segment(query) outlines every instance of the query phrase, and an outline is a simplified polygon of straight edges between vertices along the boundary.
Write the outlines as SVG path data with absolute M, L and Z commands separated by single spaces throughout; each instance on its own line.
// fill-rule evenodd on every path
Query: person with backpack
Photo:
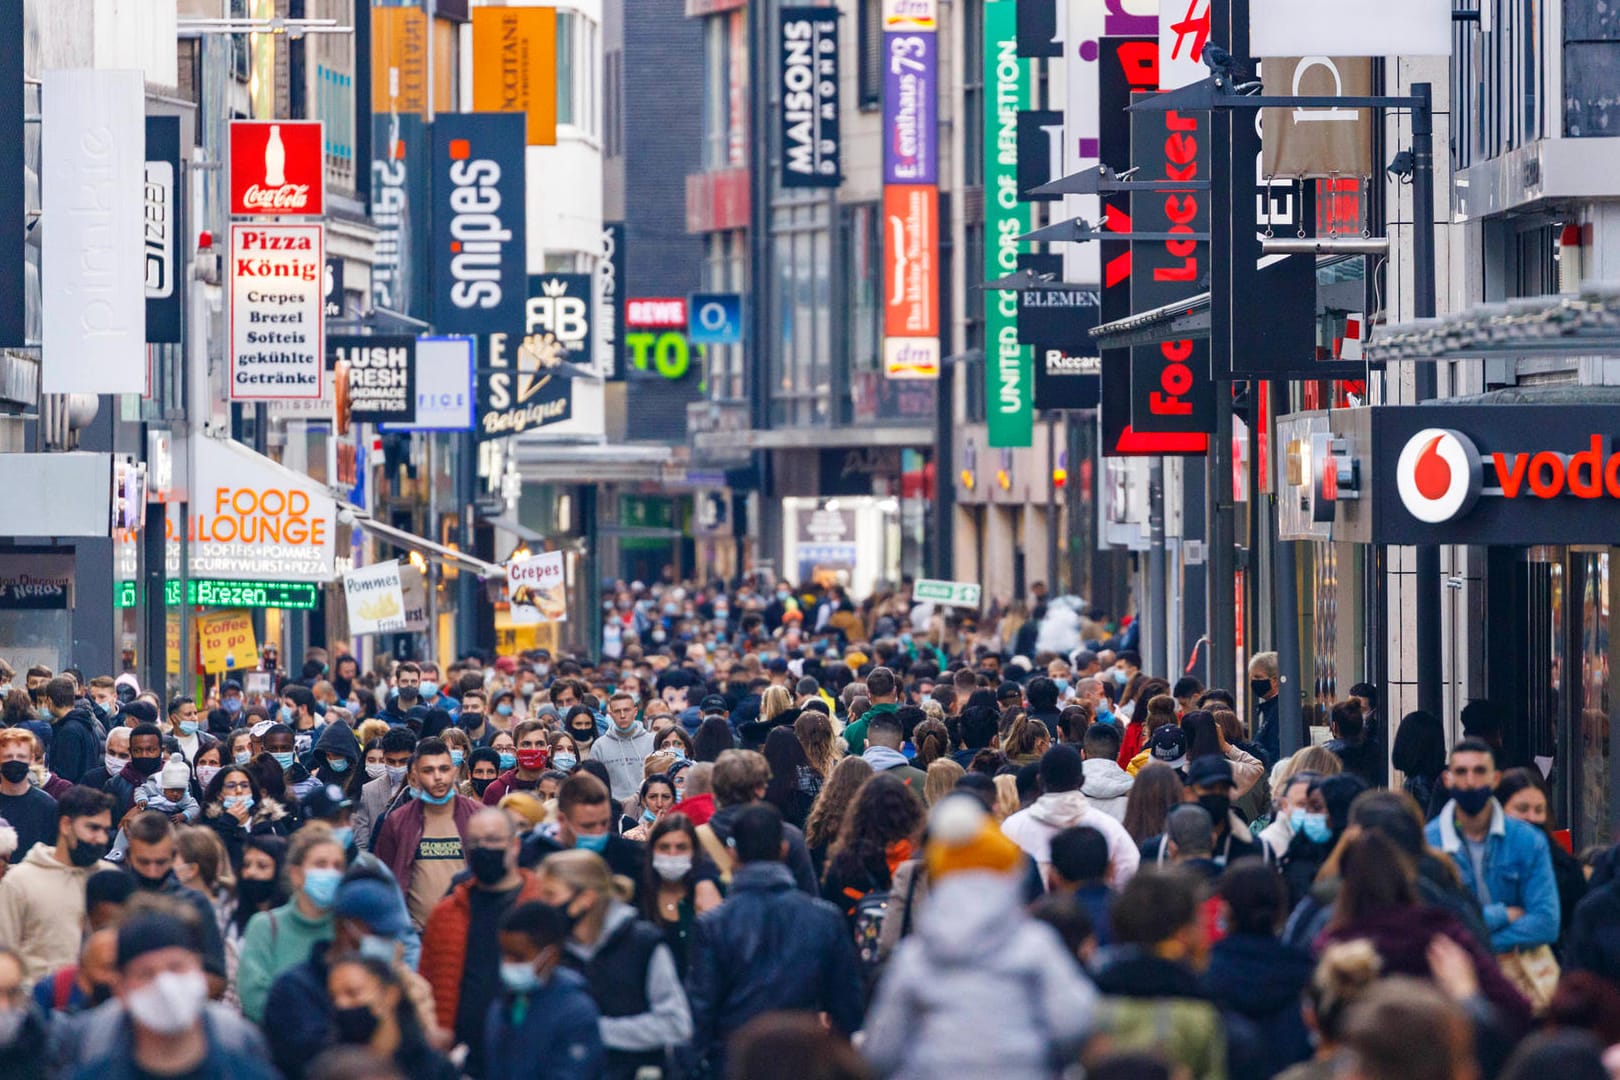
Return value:
M 924 806 L 901 777 L 881 772 L 861 787 L 830 857 L 823 881 L 822 897 L 840 908 L 854 932 L 863 910 L 886 903 L 894 870 L 911 857 L 924 823 Z M 875 932 L 871 944 L 876 949 Z
M 726 903 L 697 918 L 688 988 L 693 1020 L 692 1056 L 706 1061 L 711 1075 L 725 1076 L 725 1047 L 730 1035 L 761 1014 L 786 1010 L 825 1012 L 836 1030 L 846 1036 L 861 1027 L 864 998 L 861 973 L 852 941 L 836 907 L 797 890 L 793 874 L 784 863 L 788 850 L 780 811 L 768 803 L 745 805 L 733 818 L 730 837 L 736 865 Z

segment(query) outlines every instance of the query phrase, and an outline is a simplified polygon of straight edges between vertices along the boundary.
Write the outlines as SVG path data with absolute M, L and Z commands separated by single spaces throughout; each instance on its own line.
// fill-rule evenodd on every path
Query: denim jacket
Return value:
M 1483 875 L 1489 896 L 1479 896 L 1468 850 L 1455 824 L 1456 804 L 1449 801 L 1425 831 L 1428 845 L 1440 848 L 1456 865 L 1462 879 L 1480 902 L 1493 950 L 1499 953 L 1518 948 L 1555 943 L 1560 933 L 1560 907 L 1547 839 L 1541 828 L 1506 817 L 1498 801 L 1491 800 L 1491 821 L 1485 844 Z M 1507 907 L 1523 908 L 1523 917 L 1509 922 Z

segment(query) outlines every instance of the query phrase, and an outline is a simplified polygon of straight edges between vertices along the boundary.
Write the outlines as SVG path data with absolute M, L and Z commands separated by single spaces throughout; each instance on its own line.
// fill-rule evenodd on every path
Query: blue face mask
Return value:
M 199 725 L 197 721 L 193 720 L 190 721 L 182 720 L 179 725 L 181 736 L 188 737 L 196 735 L 199 729 Z
M 419 692 L 422 698 L 427 699 L 432 699 L 438 694 L 438 685 L 432 681 L 424 681 L 420 683 Z
M 294 723 L 294 718 L 292 709 L 284 703 L 279 708 L 278 713 L 279 721 L 290 726 Z
M 450 755 L 453 766 L 460 768 L 464 760 L 464 752 L 459 749 L 452 749 Z
M 1064 678 L 1055 679 L 1054 681 L 1061 695 L 1069 690 L 1069 680 Z
M 657 815 L 649 809 L 644 809 L 642 815 L 642 819 L 644 822 L 651 823 L 657 821 Z
M 502 770 L 506 770 L 515 769 L 517 762 L 515 752 L 499 752 L 499 765 Z
M 456 793 L 453 786 L 440 797 L 435 797 L 422 790 L 417 790 L 417 798 L 422 802 L 428 805 L 441 806 L 448 804 L 455 798 Z
M 327 766 L 332 772 L 341 774 L 347 772 L 350 766 L 350 762 L 346 758 L 338 757 L 337 758 L 327 757 Z
M 236 752 L 233 756 L 234 763 L 240 765 L 245 765 L 251 762 L 252 758 L 251 751 L 244 750 Z
M 575 842 L 576 848 L 600 854 L 605 851 L 609 837 L 608 832 L 596 835 L 584 836 L 575 836 Z
M 1123 669 L 1117 668 L 1113 668 L 1110 672 L 1112 678 L 1117 686 L 1122 688 L 1129 682 L 1129 678 L 1127 674 Z
M 513 715 L 513 705 L 503 703 L 496 706 L 496 713 L 504 717 Z
M 333 841 L 346 850 L 348 849 L 353 837 L 353 830 L 351 826 L 333 827 L 332 832 Z
M 330 909 L 334 901 L 337 890 L 342 880 L 342 872 L 334 869 L 319 868 L 305 870 L 303 890 L 306 897 L 317 907 L 323 909 Z
M 358 950 L 361 956 L 376 960 L 385 964 L 393 964 L 396 952 L 396 943 L 394 939 L 377 935 L 366 934 L 361 939 Z
M 272 757 L 284 771 L 291 769 L 295 761 L 295 756 L 293 752 L 280 752 L 271 754 Z
M 1328 842 L 1332 835 L 1331 828 L 1326 814 L 1304 812 L 1299 827 L 1309 841 L 1320 844 Z
M 521 962 L 504 961 L 499 964 L 499 976 L 504 987 L 509 991 L 516 994 L 527 993 L 537 988 L 540 983 L 539 976 L 530 964 Z
M 224 798 L 223 803 L 226 809 L 232 809 L 241 807 L 250 811 L 254 805 L 254 797 L 251 795 L 241 795 L 239 796 L 228 796 Z
M 223 707 L 229 714 L 234 715 L 238 713 L 242 707 L 242 699 L 235 697 L 224 699 Z
M 553 765 L 559 770 L 565 771 L 573 768 L 577 763 L 578 758 L 574 755 L 564 753 L 553 756 Z

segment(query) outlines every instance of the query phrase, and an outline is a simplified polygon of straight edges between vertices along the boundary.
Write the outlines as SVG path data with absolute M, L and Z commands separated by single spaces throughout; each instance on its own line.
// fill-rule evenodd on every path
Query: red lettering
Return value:
M 1195 281 L 1198 276 L 1198 262 L 1196 257 L 1186 258 L 1180 266 L 1163 267 L 1154 269 L 1154 281 L 1180 282 Z
M 1114 288 L 1126 282 L 1130 276 L 1132 263 L 1131 255 L 1128 249 L 1123 253 L 1109 260 L 1105 267 L 1105 287 Z
M 1197 115 L 1183 115 L 1171 109 L 1166 115 L 1166 129 L 1172 131 L 1197 131 L 1199 122 Z
M 1192 411 L 1192 404 L 1173 398 L 1166 397 L 1155 390 L 1149 396 L 1149 408 L 1151 413 L 1155 415 L 1165 415 L 1182 416 L 1189 415 Z
M 1568 463 L 1568 486 L 1571 493 L 1581 498 L 1590 499 L 1599 497 L 1603 491 L 1603 442 L 1599 435 L 1591 435 L 1588 450 L 1575 453 Z M 1586 471 L 1587 480 L 1582 478 L 1583 467 Z
M 1499 484 L 1506 498 L 1516 498 L 1520 490 L 1528 460 L 1528 455 L 1515 453 L 1511 470 L 1507 467 L 1505 454 L 1493 453 L 1492 457 Z
M 1615 498 L 1620 498 L 1620 452 L 1608 458 L 1604 468 L 1604 484 L 1608 494 Z
M 1190 368 L 1184 364 L 1177 363 L 1166 365 L 1161 372 L 1161 386 L 1172 394 L 1178 397 L 1187 393 L 1193 387 L 1193 378 Z
M 1195 219 L 1198 211 L 1197 198 L 1191 195 L 1178 196 L 1172 195 L 1165 198 L 1165 211 L 1171 222 L 1176 225 L 1190 226 Z
M 1178 181 L 1191 181 L 1197 179 L 1197 166 L 1196 162 L 1190 165 L 1182 166 L 1173 166 L 1167 163 L 1165 171 L 1167 179 Z
M 1565 479 L 1564 463 L 1558 454 L 1548 451 L 1536 453 L 1529 463 L 1529 485 L 1534 494 L 1543 499 L 1555 497 L 1563 490 Z
M 1177 341 L 1168 341 L 1161 344 L 1161 353 L 1168 361 L 1180 363 L 1184 362 L 1191 357 L 1193 350 L 1193 342 L 1189 338 Z
M 1185 135 L 1175 134 L 1167 137 L 1165 144 L 1165 154 L 1168 159 L 1180 165 L 1196 162 L 1198 144 L 1196 139 Z

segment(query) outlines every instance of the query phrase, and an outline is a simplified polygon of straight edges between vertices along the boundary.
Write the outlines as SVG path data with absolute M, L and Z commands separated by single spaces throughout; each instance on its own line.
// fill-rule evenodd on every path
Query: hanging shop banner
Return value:
M 623 345 L 625 333 L 624 298 L 627 294 L 626 259 L 626 228 L 623 222 L 604 223 L 603 238 L 603 255 L 597 265 L 597 319 L 599 326 L 597 351 L 598 367 L 604 378 L 614 381 L 622 381 L 624 377 Z
M 396 564 L 401 583 L 404 605 L 404 633 L 426 632 L 431 626 L 431 614 L 428 607 L 427 581 L 424 571 L 408 563 Z
M 419 118 L 426 115 L 428 103 L 429 31 L 427 14 L 418 6 L 380 6 L 373 4 L 370 11 L 372 42 L 372 105 L 374 113 L 379 119 L 388 114 L 412 114 Z
M 195 435 L 191 440 L 191 508 L 188 539 L 189 573 L 198 578 L 311 582 L 323 584 L 333 581 L 336 505 L 323 486 L 302 473 L 286 468 L 234 441 Z M 179 576 L 178 513 L 168 516 L 170 576 Z
M 1264 157 L 1260 175 L 1267 177 L 1362 177 L 1371 173 L 1373 123 L 1371 110 L 1330 107 L 1303 109 L 1263 109 Z M 1267 58 L 1262 69 L 1263 95 L 1316 97 L 1369 96 L 1373 94 L 1373 62 L 1371 58 L 1312 56 Z
M 741 294 L 732 293 L 693 293 L 689 300 L 690 319 L 687 337 L 690 344 L 703 345 L 741 344 L 743 335 Z
M 1028 290 L 1019 293 L 1018 333 L 1020 342 L 1033 347 L 1033 392 L 1035 409 L 1079 409 L 1096 407 L 1100 399 L 1100 357 L 1089 330 L 1098 324 L 1100 309 L 1100 289 L 1053 288 Z M 1019 257 L 1019 268 L 1059 277 L 1062 267 L 1062 256 L 1054 254 L 1024 254 Z
M 930 30 L 889 31 L 884 35 L 883 140 L 883 183 L 888 184 L 938 184 L 937 52 L 939 35 Z
M 938 289 L 938 215 L 937 188 L 930 185 L 889 185 L 884 188 L 885 248 L 885 297 L 884 334 L 888 337 L 939 337 Z
M 1185 434 L 1215 431 L 1215 386 L 1210 376 L 1209 343 L 1204 339 L 1179 339 L 1131 349 L 1132 426 L 1138 432 Z M 1133 161 L 1139 179 L 1208 180 L 1210 159 L 1208 112 L 1143 111 L 1131 114 Z M 1209 267 L 1209 245 L 1201 240 L 1137 241 L 1131 244 L 1131 296 L 1133 312 L 1145 312 L 1186 299 L 1203 290 Z M 1137 193 L 1131 197 L 1131 218 L 1135 231 L 1171 233 L 1208 231 L 1210 219 L 1208 190 L 1188 189 Z
M 672 381 L 683 379 L 691 369 L 691 350 L 687 335 L 679 330 L 636 330 L 627 332 L 625 339 L 625 352 L 628 368 L 641 372 L 648 372 Z
M 838 11 L 834 7 L 785 7 L 781 9 L 781 129 L 782 161 L 781 184 L 784 188 L 836 188 L 842 180 L 840 134 L 838 45 Z
M 416 338 L 408 335 L 333 335 L 328 338 L 328 354 L 338 386 L 346 391 L 349 420 L 354 423 L 392 423 L 411 426 L 416 418 Z
M 523 114 L 527 119 L 527 146 L 557 144 L 557 15 L 555 7 L 485 7 L 472 9 L 473 107 L 474 112 Z
M 1059 32 L 1058 8 L 1057 0 L 1017 0 L 1017 28 L 1018 56 L 1026 58 L 1044 58 L 1061 57 L 1063 53 L 1063 42 Z
M 274 121 L 232 120 L 229 135 L 229 189 L 230 213 L 240 216 L 321 216 L 324 212 L 324 175 L 323 124 L 319 121 Z
M 41 90 L 44 118 L 40 126 L 41 216 L 53 224 L 43 230 L 40 253 L 42 356 L 39 390 L 49 393 L 145 393 L 147 386 L 144 268 L 144 82 L 140 71 L 46 70 Z M 8 254 L 8 261 L 24 261 L 20 246 Z M 23 186 L 20 173 L 3 186 Z M 15 40 L 7 49 L 22 49 Z
M 0 176 L 22 178 L 25 170 L 25 113 L 24 48 L 15 45 L 25 40 L 25 4 L 0 4 L 0 40 L 13 42 L 14 46 L 0 50 Z M 27 343 L 27 284 L 28 262 L 14 251 L 12 258 L 0 260 L 0 346 L 23 348 Z M 0 220 L 18 222 L 26 221 L 26 187 L 21 181 L 0 185 Z
M 988 0 L 984 3 L 985 197 L 986 264 L 983 271 L 987 280 L 1005 276 L 1016 271 L 1019 246 L 1015 238 L 1031 229 L 1031 207 L 1019 199 L 1017 137 L 1018 112 L 1031 106 L 1031 62 L 1018 58 L 1016 34 L 1016 0 Z M 993 448 L 1028 447 L 1033 440 L 1032 361 L 1029 349 L 1018 343 L 1016 291 L 984 291 L 986 307 L 986 407 L 989 445 Z
M 522 336 L 496 332 L 480 336 L 485 355 L 478 381 L 478 411 L 476 437 L 482 441 L 535 430 L 568 420 L 572 416 L 570 381 L 561 371 L 565 358 L 561 347 L 553 336 L 527 332 Z
M 251 613 L 245 609 L 235 609 L 227 611 L 197 615 L 193 623 L 202 671 L 209 673 L 223 673 L 257 668 L 260 662 Z
M 627 300 L 625 307 L 626 326 L 636 329 L 684 329 L 687 324 L 686 299 L 673 297 L 635 298 Z
M 372 200 L 371 221 L 379 232 L 370 276 L 373 306 L 426 321 L 430 315 L 427 268 L 429 209 L 429 128 L 416 116 L 402 113 L 395 115 L 377 115 L 373 121 Z
M 321 225 L 232 224 L 230 231 L 231 332 L 230 399 L 241 401 L 321 398 L 325 368 L 323 336 L 324 234 Z
M 149 343 L 178 343 L 180 339 L 184 292 L 177 284 L 179 260 L 176 240 L 179 229 L 180 128 L 178 116 L 148 116 L 145 121 L 144 245 L 146 329 L 145 340 Z
M 431 261 L 433 326 L 441 333 L 493 333 L 522 325 L 526 296 L 525 117 L 494 113 L 440 113 L 432 126 L 431 173 L 433 236 Z
M 566 589 L 563 552 L 554 551 L 507 563 L 507 598 L 511 608 L 512 622 L 517 625 L 530 625 L 542 622 L 561 622 L 567 620 Z
M 938 0 L 881 0 L 881 15 L 884 31 L 922 31 L 935 32 L 938 28 Z
M 356 636 L 380 633 L 404 632 L 407 626 L 405 597 L 399 563 L 394 560 L 346 572 L 343 577 L 349 632 Z
M 1159 20 L 1158 79 L 1160 91 L 1177 89 L 1200 81 L 1209 76 L 1210 71 L 1203 62 L 1202 48 L 1210 39 L 1211 0 L 1169 0 L 1163 18 Z
M 562 360 L 589 368 L 594 366 L 593 325 L 593 280 L 589 274 L 550 273 L 529 276 L 529 293 L 525 308 L 525 324 L 531 336 L 549 337 L 561 351 Z
M 1028 110 L 1018 112 L 1016 134 L 1017 156 L 1017 184 L 1021 200 L 1033 202 L 1058 201 L 1062 195 L 1032 195 L 1030 190 L 1061 177 L 1064 116 L 1061 112 L 1046 110 Z
M 475 341 L 472 337 L 422 337 L 415 339 L 415 416 L 409 424 L 384 424 L 383 430 L 448 431 L 469 431 L 474 427 Z

